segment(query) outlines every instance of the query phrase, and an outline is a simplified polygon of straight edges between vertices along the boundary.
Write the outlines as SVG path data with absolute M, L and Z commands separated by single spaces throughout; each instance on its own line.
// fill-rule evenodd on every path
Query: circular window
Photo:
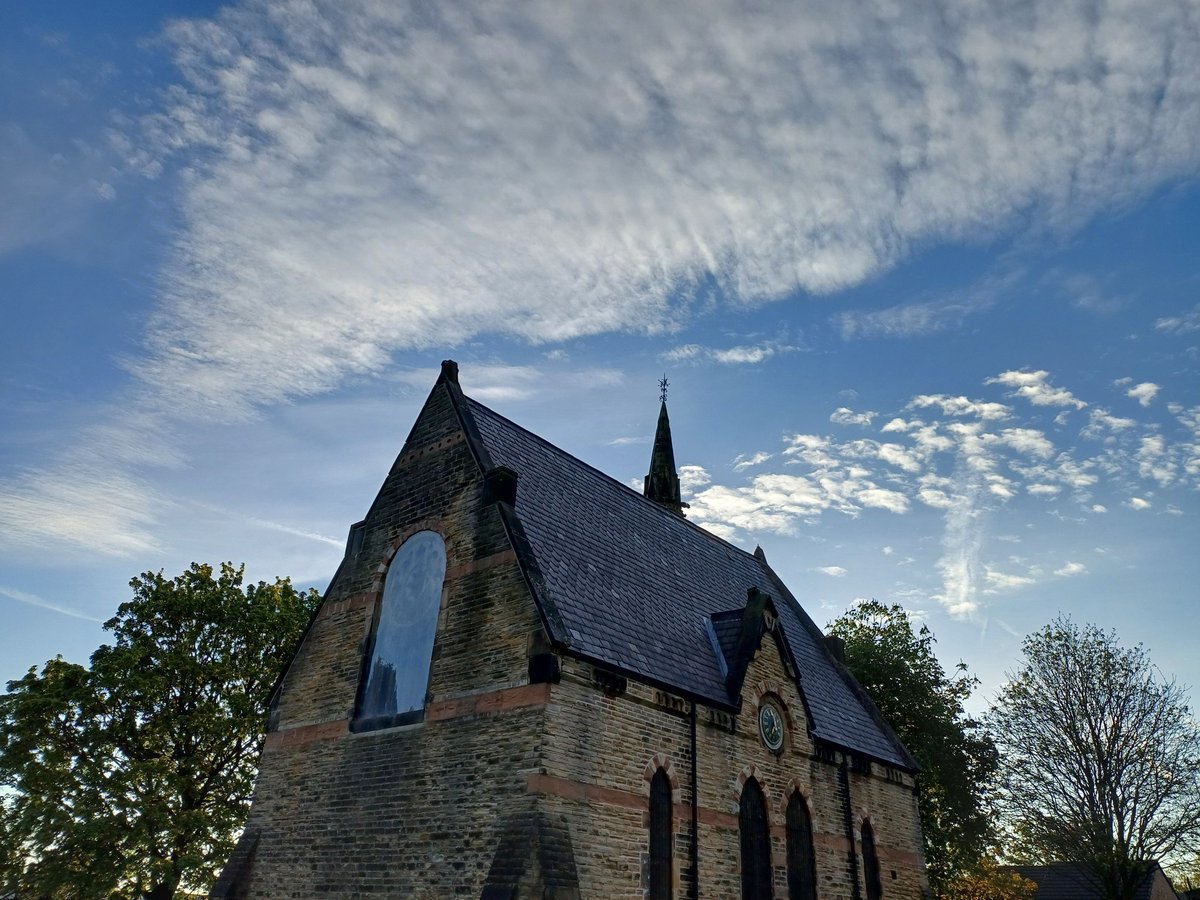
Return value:
M 774 700 L 764 700 L 761 704 L 759 710 L 758 721 L 761 737 L 767 748 L 773 752 L 779 752 L 783 749 L 785 730 L 785 721 L 783 713 Z

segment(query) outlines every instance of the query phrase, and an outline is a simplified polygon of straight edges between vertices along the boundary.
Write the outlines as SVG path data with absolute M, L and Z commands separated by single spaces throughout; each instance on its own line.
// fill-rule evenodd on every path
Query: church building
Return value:
M 803 900 L 920 900 L 928 895 L 917 806 L 917 765 L 842 664 L 837 643 L 826 638 L 757 550 L 750 554 L 686 520 L 664 400 L 642 495 L 462 394 L 455 362 L 447 361 L 366 518 L 351 527 L 345 555 L 274 697 L 256 790 L 246 829 L 210 896 L 224 898 L 479 897 L 485 900 L 627 898 L 799 898 Z

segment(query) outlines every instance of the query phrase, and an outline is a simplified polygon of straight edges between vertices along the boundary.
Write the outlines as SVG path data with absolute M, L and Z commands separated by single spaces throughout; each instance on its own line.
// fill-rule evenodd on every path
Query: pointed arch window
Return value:
M 446 566 L 445 542 L 437 532 L 423 531 L 410 536 L 395 554 L 386 574 L 381 600 L 376 607 L 369 652 L 364 657 L 352 730 L 362 731 L 421 721 L 424 714 L 434 639 Z
M 791 797 L 786 810 L 787 872 L 790 900 L 816 900 L 816 873 L 812 823 L 806 800 L 797 790 Z
M 739 814 L 741 856 L 742 894 L 743 900 L 770 900 L 772 896 L 772 877 L 769 829 L 764 796 L 756 778 L 750 777 L 746 781 L 742 791 Z
M 879 862 L 873 829 L 870 820 L 864 820 L 862 825 L 861 834 L 862 853 L 867 900 L 881 900 L 882 894 L 882 882 Z
M 670 900 L 673 896 L 673 834 L 672 791 L 670 781 L 665 771 L 660 768 L 655 773 L 650 784 L 649 822 L 650 838 L 649 867 L 649 899 L 654 900 Z

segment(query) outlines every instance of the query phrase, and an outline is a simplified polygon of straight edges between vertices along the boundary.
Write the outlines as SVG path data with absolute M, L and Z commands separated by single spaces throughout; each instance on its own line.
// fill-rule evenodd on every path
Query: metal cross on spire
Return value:
M 664 376 L 659 380 L 660 394 L 660 401 L 665 403 L 667 398 L 667 390 L 669 386 L 669 382 L 664 372 Z

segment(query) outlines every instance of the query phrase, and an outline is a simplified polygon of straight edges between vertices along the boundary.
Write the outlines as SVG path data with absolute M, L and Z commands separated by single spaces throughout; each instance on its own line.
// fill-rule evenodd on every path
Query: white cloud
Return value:
M 704 354 L 707 350 L 700 345 L 692 343 L 678 346 L 669 350 L 662 354 L 663 358 L 668 361 L 675 362 L 680 362 L 694 359 Z
M 1010 415 L 1010 408 L 1003 404 L 994 402 L 973 401 L 963 396 L 939 395 L 920 395 L 912 399 L 907 406 L 911 408 L 940 408 L 944 415 L 964 417 L 972 416 L 985 420 L 996 420 L 1006 418 Z
M 1044 433 L 1038 430 L 1029 428 L 1008 428 L 999 433 L 999 440 L 1013 449 L 1025 454 L 1041 458 L 1048 458 L 1054 453 L 1054 446 L 1050 440 L 1045 437 Z
M 760 451 L 752 454 L 740 454 L 734 459 L 733 468 L 736 472 L 759 465 L 771 459 L 773 455 L 764 451 Z
M 1167 455 L 1165 441 L 1161 435 L 1154 434 L 1142 437 L 1137 453 L 1138 467 L 1139 474 L 1144 478 L 1150 478 L 1165 486 L 1171 483 L 1175 479 L 1177 466 Z
M 1037 579 L 1030 575 L 1023 575 L 1004 572 L 989 566 L 985 566 L 985 581 L 987 585 L 987 592 L 992 593 L 1026 587 L 1036 583 Z
M 1150 508 L 1153 505 L 1148 501 L 1142 498 L 1134 497 L 1129 499 L 1127 505 L 1134 510 L 1142 510 Z
M 1003 5 L 908 9 L 906 28 L 898 34 L 889 8 L 863 2 L 838 9 L 763 8 L 751 16 L 733 3 L 563 6 L 546 2 L 507 10 L 467 4 L 428 18 L 415 4 L 328 2 L 225 8 L 215 20 L 176 21 L 169 29 L 186 82 L 137 145 L 184 151 L 191 170 L 164 304 L 152 326 L 151 354 L 137 370 L 163 393 L 204 406 L 213 397 L 240 407 L 328 389 L 350 373 L 379 371 L 395 349 L 454 343 L 493 329 L 541 341 L 612 330 L 672 327 L 693 295 L 711 281 L 734 303 L 833 290 L 859 282 L 902 257 L 910 243 L 1005 228 L 1027 209 L 1055 225 L 1069 225 L 1196 167 L 1199 114 L 1189 91 L 1197 73 L 1186 0 L 1153 0 L 1153 15 L 1122 9 L 1024 16 Z M 945 313 L 917 306 L 905 314 L 918 330 Z
M 1142 382 L 1127 391 L 1127 396 L 1136 399 L 1142 407 L 1148 407 L 1160 390 L 1160 386 L 1150 382 Z
M 1112 415 L 1107 410 L 1100 408 L 1093 408 L 1089 414 L 1089 424 L 1082 432 L 1085 437 L 1095 438 L 1101 436 L 1104 431 L 1115 432 L 1125 431 L 1136 426 L 1137 422 L 1132 419 Z
M 679 467 L 679 475 L 681 492 L 691 494 L 698 488 L 711 484 L 711 476 L 703 467 L 696 465 L 684 465 Z
M 708 347 L 693 343 L 675 347 L 661 355 L 669 362 L 690 362 L 709 361 L 727 365 L 756 364 L 778 355 L 795 352 L 801 348 L 782 341 L 770 340 L 751 345 L 741 345 L 725 348 Z
M 885 443 L 878 446 L 878 457 L 881 461 L 897 467 L 909 473 L 918 473 L 921 469 L 921 464 L 919 454 L 897 444 Z
M 1037 496 L 1048 496 L 1050 497 L 1058 495 L 1061 491 L 1061 487 L 1058 485 L 1035 483 L 1027 486 L 1026 490 L 1031 494 Z
M 873 487 L 859 491 L 856 498 L 864 507 L 884 509 L 899 514 L 906 513 L 910 507 L 906 495 L 897 491 Z
M 158 550 L 153 525 L 168 503 L 143 480 L 124 473 L 125 460 L 88 460 L 73 451 L 61 460 L 71 475 L 66 477 L 54 468 L 32 469 L 0 484 L 0 534 L 14 546 L 39 548 L 65 541 L 103 555 L 119 557 L 145 556 Z
M 47 610 L 70 617 L 98 623 L 102 623 L 106 620 L 85 613 L 75 609 L 46 600 L 37 595 L 10 587 L 0 586 L 0 595 L 23 604 Z
M 813 571 L 833 577 L 843 577 L 847 574 L 847 570 L 845 568 L 838 566 L 821 566 L 813 569 Z
M 137 134 L 115 136 L 131 164 L 151 174 L 174 168 L 180 188 L 175 232 L 141 353 L 127 361 L 140 383 L 131 404 L 167 420 L 233 421 L 265 406 L 332 390 L 353 377 L 386 372 L 398 351 L 457 346 L 486 333 L 551 344 L 589 333 L 675 330 L 708 303 L 750 304 L 846 288 L 893 266 L 910 248 L 1024 227 L 1067 229 L 1197 169 L 1200 110 L 1191 87 L 1200 79 L 1190 0 L 1139 0 L 1083 11 L 1042 0 L 1033 15 L 1008 4 L 912 5 L 900 30 L 888 3 L 762 7 L 751 13 L 732 2 L 565 5 L 544 0 L 513 8 L 467 2 L 440 6 L 379 0 L 254 1 L 205 19 L 173 20 L 167 31 L 183 80 Z M 978 297 L 898 308 L 855 331 L 940 328 L 979 306 Z M 64 462 L 43 481 L 9 479 L 0 490 L 39 506 L 72 469 Z M 754 343 L 713 350 L 713 361 L 750 364 L 783 349 Z M 1006 407 L 945 397 L 944 415 L 1004 418 Z M 483 388 L 491 399 L 520 399 L 537 385 L 517 379 Z M 133 516 L 114 532 L 143 541 L 152 521 Z M 11 215 L 0 238 L 21 240 L 30 222 Z M 90 197 L 110 183 L 106 172 L 81 175 Z M 100 480 L 136 479 L 120 460 Z
M 844 339 L 922 337 L 958 327 L 970 316 L 984 312 L 994 307 L 1003 290 L 1011 287 L 1022 273 L 1011 271 L 984 279 L 969 291 L 929 301 L 905 303 L 882 309 L 865 311 L 849 310 L 835 315 L 834 321 Z
M 985 311 L 992 303 L 976 303 L 951 301 L 902 304 L 881 310 L 841 312 L 834 318 L 843 339 L 876 338 L 898 338 L 926 336 L 957 327 L 971 314 Z
M 986 380 L 986 384 L 1000 384 L 1013 388 L 1012 395 L 1020 397 L 1037 406 L 1049 406 L 1072 407 L 1080 409 L 1087 405 L 1084 401 L 1077 399 L 1069 390 L 1054 387 L 1048 383 L 1049 374 L 1046 370 L 1028 371 L 1011 370 Z
M 866 411 L 857 413 L 846 407 L 839 407 L 828 417 L 831 423 L 845 425 L 859 425 L 866 426 L 870 424 L 876 413 L 872 411 Z
M 1165 317 L 1159 318 L 1155 323 L 1155 329 L 1171 333 L 1184 334 L 1200 331 L 1200 304 L 1196 304 L 1192 310 L 1179 316 Z
M 1065 565 L 1055 571 L 1054 575 L 1061 577 L 1069 577 L 1086 573 L 1087 569 L 1086 565 L 1076 562 L 1067 562 Z

